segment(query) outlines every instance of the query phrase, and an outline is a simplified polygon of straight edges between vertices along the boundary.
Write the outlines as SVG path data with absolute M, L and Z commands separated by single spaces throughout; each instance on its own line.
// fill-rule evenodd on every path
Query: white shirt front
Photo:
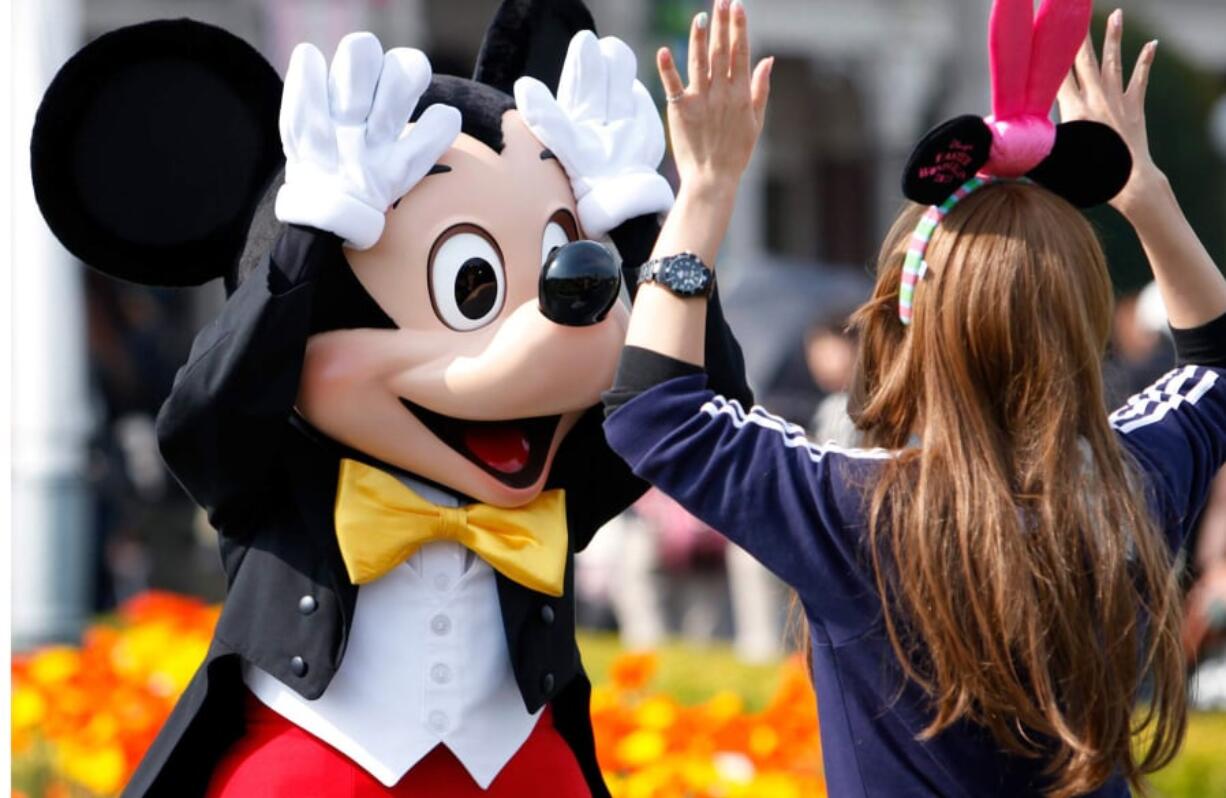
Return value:
M 447 746 L 482 789 L 486 789 L 531 733 L 541 712 L 528 713 L 512 670 L 493 568 L 457 542 L 437 542 L 424 545 L 412 558 L 383 577 L 359 588 L 348 645 L 341 665 L 321 697 L 311 702 L 256 666 L 246 665 L 243 679 L 258 699 L 277 713 L 345 754 L 387 787 L 393 786 L 421 759 L 440 743 Z M 450 497 L 411 483 L 415 491 L 435 504 L 458 504 Z

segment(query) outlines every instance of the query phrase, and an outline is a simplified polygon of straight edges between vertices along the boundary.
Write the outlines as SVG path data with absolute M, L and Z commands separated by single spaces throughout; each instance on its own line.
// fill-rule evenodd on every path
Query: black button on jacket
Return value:
M 243 661 L 254 664 L 310 700 L 322 695 L 343 659 L 359 587 L 349 582 L 336 540 L 332 516 L 340 457 L 360 457 L 317 433 L 293 412 L 319 275 L 328 269 L 348 269 L 336 237 L 292 226 L 280 235 L 269 258 L 241 283 L 215 321 L 200 332 L 158 419 L 159 442 L 170 469 L 219 530 L 228 594 L 207 658 L 189 685 L 125 791 L 124 796 L 202 797 L 215 764 L 244 730 Z M 512 665 L 526 708 L 531 712 L 550 702 L 558 731 L 572 748 L 595 796 L 607 795 L 596 760 L 588 707 L 590 686 L 580 663 L 574 628 L 573 553 L 582 549 L 599 527 L 634 501 L 647 488 L 604 443 L 600 408 L 592 408 L 570 433 L 557 453 L 546 487 L 565 488 L 570 550 L 563 597 L 551 600 L 498 575 L 498 591 Z M 713 301 L 707 335 L 709 368 L 725 394 L 749 399 L 740 352 Z M 630 270 L 643 261 L 654 240 L 654 226 L 631 223 L 615 239 Z

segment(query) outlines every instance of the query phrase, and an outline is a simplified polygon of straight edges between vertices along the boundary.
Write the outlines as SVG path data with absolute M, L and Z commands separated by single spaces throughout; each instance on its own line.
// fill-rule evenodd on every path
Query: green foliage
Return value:
M 773 665 L 748 665 L 741 663 L 727 646 L 699 647 L 677 643 L 670 643 L 657 650 L 658 668 L 652 683 L 653 689 L 670 694 L 683 704 L 697 704 L 722 691 L 731 691 L 741 695 L 748 711 L 761 710 L 774 693 L 778 682 L 777 668 Z M 598 684 L 607 680 L 611 662 L 622 650 L 615 635 L 604 633 L 580 633 L 579 640 L 584 664 L 593 683 Z
M 1219 798 L 1226 795 L 1226 713 L 1199 713 L 1191 716 L 1187 735 L 1183 748 L 1172 764 L 1152 777 L 1154 795 L 1160 798 Z

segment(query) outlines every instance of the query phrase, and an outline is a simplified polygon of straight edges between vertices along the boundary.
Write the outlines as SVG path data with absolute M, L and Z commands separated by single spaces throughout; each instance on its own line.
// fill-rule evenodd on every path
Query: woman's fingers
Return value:
M 747 13 L 742 0 L 733 0 L 730 10 L 731 23 L 730 44 L 730 72 L 733 82 L 747 82 L 750 74 L 749 42 Z
M 1158 40 L 1152 40 L 1142 50 L 1133 71 L 1127 91 L 1127 96 L 1140 107 L 1143 108 L 1148 87 L 1151 69 L 1156 57 L 1156 52 L 1158 44 Z
M 754 70 L 750 84 L 750 91 L 753 110 L 758 128 L 762 127 L 770 91 L 770 80 L 775 60 L 773 56 L 759 62 Z
M 730 0 L 716 0 L 710 31 L 709 64 L 709 72 L 712 80 L 726 79 L 729 70 L 730 48 Z
M 671 98 L 669 102 L 685 93 L 685 86 L 677 69 L 675 61 L 668 47 L 663 47 L 658 50 L 657 57 L 657 65 L 666 98 Z
M 1111 96 L 1118 96 L 1123 90 L 1122 67 L 1121 60 L 1122 20 L 1123 14 L 1122 10 L 1117 9 L 1109 16 L 1103 45 L 1102 68 L 1101 72 L 1104 90 Z
M 1084 95 L 1101 94 L 1101 72 L 1091 37 L 1088 34 L 1074 61 L 1074 69 L 1076 77 Z
M 704 11 L 696 15 L 692 23 L 688 59 L 688 80 L 691 89 L 700 92 L 705 91 L 710 79 L 708 57 L 710 18 L 708 13 Z

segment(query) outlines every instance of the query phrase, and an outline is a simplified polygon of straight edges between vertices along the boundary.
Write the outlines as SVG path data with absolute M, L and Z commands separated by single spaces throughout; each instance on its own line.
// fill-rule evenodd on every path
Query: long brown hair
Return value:
M 1171 558 L 1151 516 L 1137 471 L 1108 426 L 1100 368 L 1110 326 L 1112 293 L 1103 253 L 1090 224 L 1067 202 L 1036 186 L 1008 183 L 986 188 L 966 199 L 940 226 L 928 251 L 929 271 L 915 291 L 913 325 L 905 329 L 898 319 L 898 287 L 907 244 L 924 208 L 904 209 L 882 249 L 874 295 L 852 320 L 862 342 L 850 401 L 853 417 L 871 444 L 902 450 L 870 492 L 869 548 L 889 638 L 904 673 L 928 692 L 935 712 L 921 738 L 931 738 L 961 719 L 987 727 L 1003 750 L 1050 761 L 1047 795 L 1062 798 L 1092 791 L 1118 771 L 1140 789 L 1143 775 L 1165 765 L 1177 751 L 1186 724 L 1186 704 L 1177 585 Z M 1134 711 L 1144 683 L 1152 689 L 1146 710 Z M 923 443 L 906 449 L 914 434 Z

